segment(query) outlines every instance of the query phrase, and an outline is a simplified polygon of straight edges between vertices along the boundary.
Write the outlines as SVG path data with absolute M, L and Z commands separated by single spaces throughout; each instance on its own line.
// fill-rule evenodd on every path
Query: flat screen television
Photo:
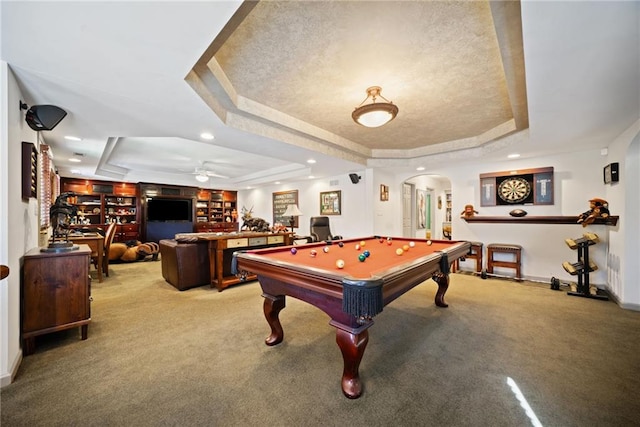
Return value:
M 167 222 L 168 221 L 187 221 L 191 223 L 193 214 L 192 209 L 192 199 L 151 198 L 147 200 L 147 221 Z

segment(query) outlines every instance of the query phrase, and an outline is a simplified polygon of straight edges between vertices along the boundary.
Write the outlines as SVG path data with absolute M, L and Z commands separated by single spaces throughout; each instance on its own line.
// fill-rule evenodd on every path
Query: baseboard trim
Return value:
M 7 374 L 0 377 L 0 389 L 5 387 L 13 383 L 14 378 L 16 377 L 17 373 L 22 361 L 23 356 L 22 351 L 19 351 L 12 365 L 11 370 Z

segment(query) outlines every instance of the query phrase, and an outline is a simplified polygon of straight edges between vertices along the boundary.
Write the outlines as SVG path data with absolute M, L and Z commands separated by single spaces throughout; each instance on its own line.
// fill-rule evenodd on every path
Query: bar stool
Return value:
M 492 243 L 487 246 L 487 274 L 493 274 L 495 267 L 511 268 L 516 270 L 516 280 L 520 281 L 522 277 L 521 274 L 521 258 L 522 246 L 514 244 Z M 516 258 L 512 261 L 496 260 L 494 257 L 495 254 L 504 254 L 502 253 L 513 254 Z

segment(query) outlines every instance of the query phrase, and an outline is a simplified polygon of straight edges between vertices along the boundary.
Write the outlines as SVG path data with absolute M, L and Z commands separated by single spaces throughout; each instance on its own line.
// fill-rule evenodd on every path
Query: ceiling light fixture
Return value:
M 195 179 L 200 182 L 207 182 L 209 179 L 208 175 L 205 173 L 200 173 L 196 175 L 195 174 Z
M 64 139 L 72 141 L 82 141 L 82 139 L 78 137 L 72 136 L 67 135 L 69 136 L 64 136 Z
M 378 86 L 373 86 L 366 90 L 367 96 L 363 102 L 352 112 L 352 117 L 355 122 L 366 127 L 374 128 L 382 126 L 395 118 L 398 113 L 398 107 L 381 95 L 382 88 Z M 387 102 L 376 103 L 377 96 Z M 371 97 L 371 103 L 364 105 L 363 104 Z
M 213 134 L 206 132 L 200 135 L 201 138 L 207 140 L 213 140 L 215 138 Z

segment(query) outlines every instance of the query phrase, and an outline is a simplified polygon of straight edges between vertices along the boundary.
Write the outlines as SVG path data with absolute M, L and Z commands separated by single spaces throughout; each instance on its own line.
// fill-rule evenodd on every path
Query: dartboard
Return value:
M 513 204 L 521 202 L 529 196 L 531 192 L 531 188 L 530 184 L 526 179 L 519 177 L 511 177 L 513 178 L 508 178 L 501 182 L 498 188 L 498 195 L 504 202 Z

